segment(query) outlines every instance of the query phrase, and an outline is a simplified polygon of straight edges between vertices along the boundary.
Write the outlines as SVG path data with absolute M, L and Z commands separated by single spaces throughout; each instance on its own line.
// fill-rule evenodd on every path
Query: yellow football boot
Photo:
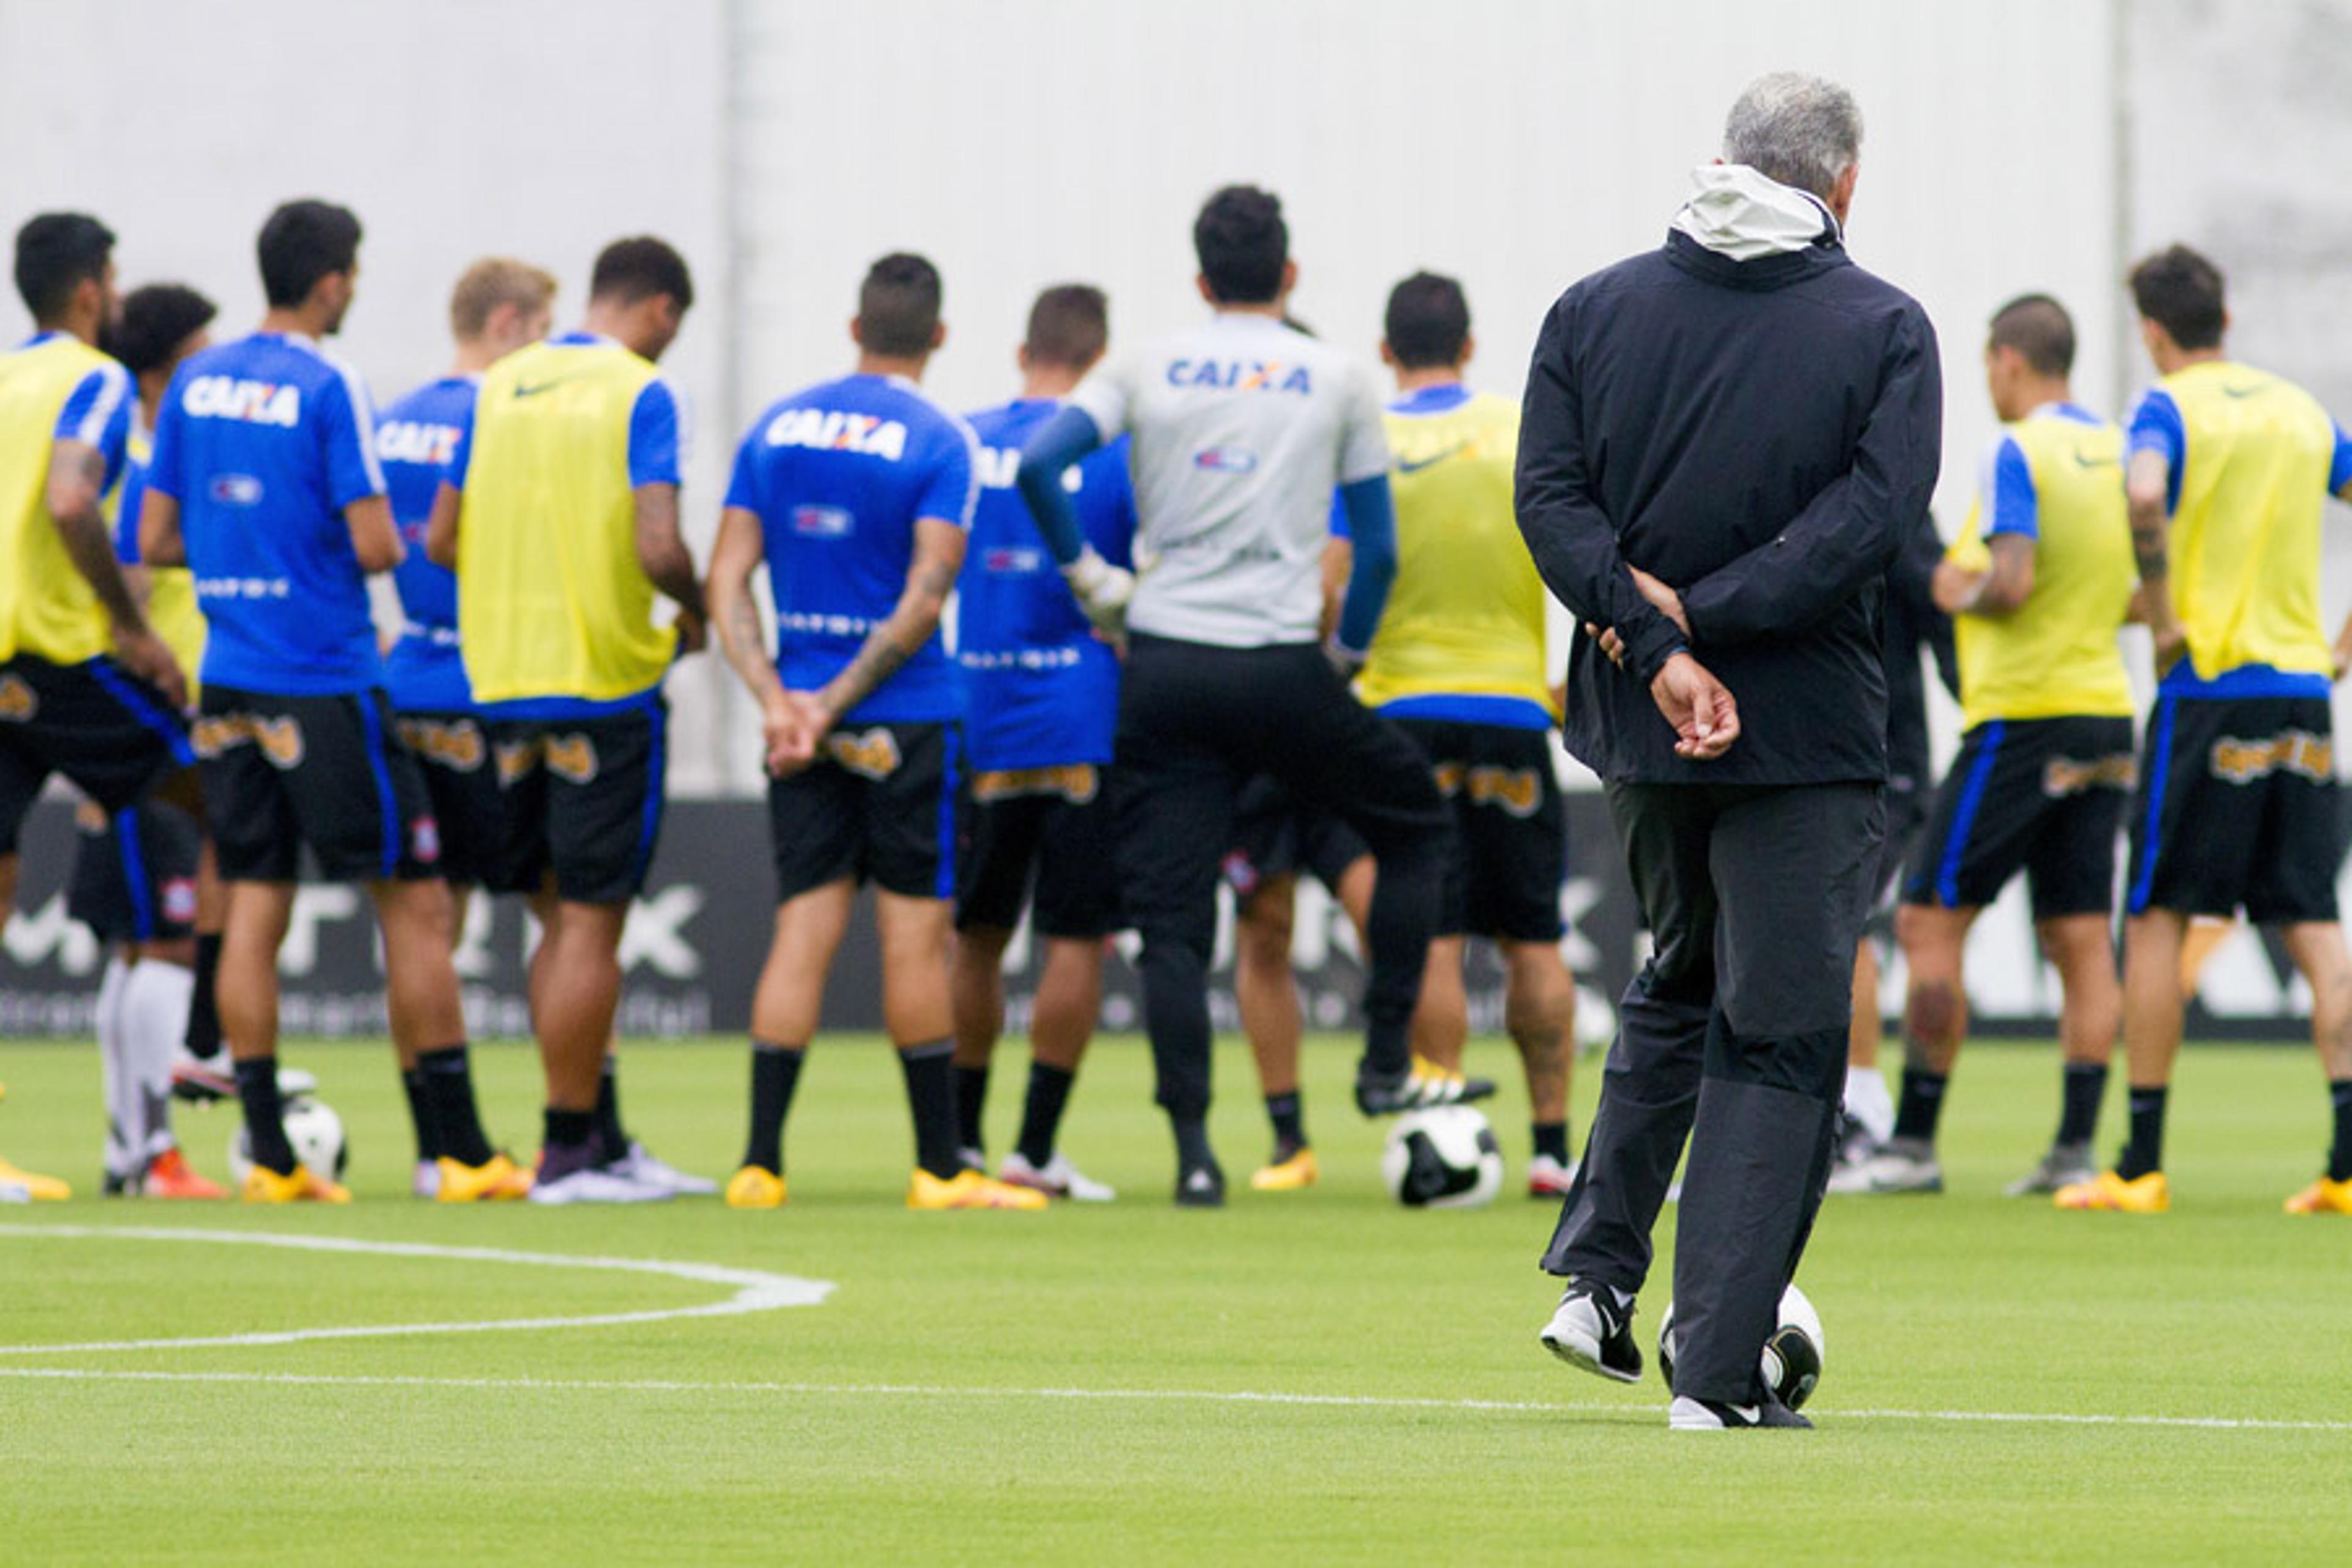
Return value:
M 783 1206 L 788 1201 L 788 1185 L 782 1175 L 753 1164 L 746 1164 L 734 1174 L 725 1187 L 724 1199 L 728 1206 L 741 1209 L 771 1209 Z
M 282 1176 L 257 1163 L 248 1172 L 242 1185 L 241 1195 L 246 1203 L 273 1205 L 310 1202 L 341 1205 L 351 1202 L 351 1193 L 339 1184 L 312 1173 L 299 1163 L 291 1173 Z
M 437 1160 L 438 1185 L 435 1195 L 438 1203 L 454 1204 L 520 1200 L 528 1197 L 533 1184 L 533 1174 L 499 1152 L 480 1166 L 469 1166 L 446 1155 Z
M 980 1209 L 1045 1210 L 1050 1204 L 1046 1193 L 1008 1184 L 985 1176 L 981 1171 L 966 1168 L 952 1179 L 943 1180 L 919 1167 L 912 1174 L 907 1199 L 908 1208 L 929 1211 Z
M 21 1188 L 30 1201 L 66 1201 L 71 1197 L 70 1184 L 59 1179 L 27 1171 L 4 1159 L 0 1159 L 0 1184 Z
M 2163 1171 L 2151 1172 L 2127 1182 L 2113 1170 L 2103 1172 L 2090 1181 L 2063 1186 L 2053 1194 L 2053 1203 L 2062 1209 L 2105 1211 L 2150 1215 L 2167 1213 L 2169 1207 L 2168 1183 Z
M 1300 1190 L 1316 1185 L 1319 1179 L 1319 1166 L 1311 1146 L 1301 1146 L 1286 1157 L 1270 1163 L 1253 1173 L 1250 1184 L 1254 1190 L 1274 1192 Z
M 2293 1215 L 2306 1215 L 2325 1213 L 2352 1215 L 2352 1180 L 2338 1182 L 2323 1176 L 2300 1192 L 2284 1201 L 2284 1212 Z

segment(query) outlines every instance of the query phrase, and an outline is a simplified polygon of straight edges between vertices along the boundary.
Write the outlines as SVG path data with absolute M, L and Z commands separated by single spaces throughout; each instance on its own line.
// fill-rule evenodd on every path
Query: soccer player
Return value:
M 1468 936 L 1492 939 L 1506 964 L 1505 1026 L 1520 1053 L 1531 1107 L 1530 1196 L 1563 1196 L 1573 1176 L 1567 1122 L 1575 986 L 1560 953 L 1560 890 L 1567 873 L 1567 823 L 1548 735 L 1556 721 L 1547 679 L 1545 591 L 1517 529 L 1513 497 L 1518 407 L 1508 400 L 1472 392 L 1463 379 L 1475 346 L 1466 299 L 1457 279 L 1423 271 L 1398 282 L 1387 300 L 1381 358 L 1394 371 L 1399 396 L 1386 410 L 1399 551 L 1396 584 L 1356 689 L 1360 697 L 1421 746 L 1453 819 L 1437 939 L 1431 946 L 1414 1030 L 1420 1056 L 1458 1071 L 1469 1027 L 1462 966 Z
M 1987 455 L 1968 527 L 1935 575 L 1936 602 L 1955 616 L 1966 731 L 1906 877 L 1896 927 L 1907 966 L 1906 1031 L 1908 1053 L 1893 1136 L 1872 1159 L 1839 1173 L 1835 1191 L 1885 1193 L 1940 1192 L 1935 1138 L 1951 1070 L 1967 1034 L 1964 942 L 1978 915 L 2021 869 L 2030 879 L 2037 937 L 2063 982 L 2063 1111 L 2052 1148 L 2010 1194 L 2047 1193 L 2094 1175 L 2089 1150 L 2122 1008 L 2110 934 L 2116 830 L 2134 776 L 2131 690 L 2117 640 L 2136 588 L 2122 480 L 2123 433 L 2074 402 L 2069 380 L 2076 340 L 2070 315 L 2047 295 L 2023 295 L 1993 316 L 1983 360 L 1992 404 L 2004 426 Z
M 343 1186 L 299 1164 L 285 1133 L 277 1069 L 278 952 L 291 917 L 299 853 L 307 845 L 322 877 L 366 885 L 382 929 L 392 1035 L 434 1072 L 444 1202 L 521 1196 L 529 1179 L 490 1145 L 478 1120 L 466 1060 L 465 1025 L 451 957 L 449 894 L 437 874 L 438 836 L 416 763 L 392 730 L 364 578 L 396 564 L 402 553 L 373 452 L 371 408 L 358 375 L 320 345 L 339 328 L 354 295 L 361 224 L 347 208 L 299 199 L 272 212 L 257 242 L 268 310 L 255 333 L 191 356 L 174 374 L 159 412 L 141 525 L 142 557 L 152 566 L 189 565 L 207 626 L 197 736 L 206 815 L 228 891 L 219 998 L 255 1163 L 243 1185 L 247 1202 L 349 1201 Z
M 198 814 L 174 799 L 152 795 L 112 817 L 88 803 L 77 818 L 82 831 L 68 885 L 68 912 L 114 950 L 104 971 L 95 1018 L 105 1082 L 109 1131 L 103 1190 L 110 1194 L 175 1199 L 220 1198 L 226 1191 L 189 1168 L 172 1131 L 169 1114 L 175 1081 L 217 1082 L 226 1075 L 185 1056 L 185 1041 L 202 1027 L 195 1016 L 201 954 L 216 964 L 222 898 Z M 209 345 L 208 325 L 217 312 L 210 300 L 186 286 L 161 283 L 131 291 L 103 342 L 133 376 L 137 405 L 118 503 L 115 547 L 128 581 L 184 672 L 200 669 L 205 632 L 191 575 L 184 567 L 146 568 L 138 554 L 137 530 L 150 455 L 148 427 L 179 363 Z M 217 1017 L 208 1031 L 217 1046 Z
M 500 784 L 505 841 L 490 886 L 530 895 L 544 930 L 528 984 L 547 1084 L 543 1151 L 531 1201 L 549 1205 L 662 1200 L 678 1188 L 630 1168 L 632 1148 L 598 1135 L 600 1100 L 614 1093 L 605 1063 L 623 978 L 617 954 L 629 908 L 651 865 L 665 800 L 667 710 L 661 687 L 676 657 L 703 645 L 703 597 L 679 525 L 679 407 L 656 363 L 675 339 L 695 295 L 686 260 L 659 237 L 616 239 L 596 257 L 583 328 L 511 352 L 487 367 L 471 407 L 452 409 L 459 432 L 426 528 L 430 558 L 457 574 L 459 650 L 476 709 L 487 720 Z M 677 605 L 674 626 L 656 620 L 657 594 Z
M 169 647 L 152 628 L 116 559 L 102 503 L 122 471 L 134 393 L 129 374 L 95 346 L 117 308 L 111 231 L 87 214 L 48 213 L 29 219 L 15 237 L 14 279 L 37 330 L 0 360 L 0 927 L 14 906 L 21 824 L 52 773 L 62 773 L 109 815 L 130 807 L 163 777 L 194 761 L 178 715 L 186 700 L 185 678 Z M 68 1196 L 67 1184 L 0 1162 L 0 1188 L 43 1199 Z
M 1021 485 L 1069 583 L 1097 620 L 1125 618 L 1130 635 L 1118 729 L 1120 869 L 1129 911 L 1143 939 L 1140 963 L 1160 1102 L 1176 1137 L 1180 1204 L 1222 1205 L 1225 1182 L 1206 1135 L 1211 1037 L 1205 984 L 1214 931 L 1216 880 L 1243 780 L 1270 772 L 1302 799 L 1333 807 L 1372 845 L 1379 867 L 1370 915 L 1367 1046 L 1355 1094 L 1368 1115 L 1462 1100 L 1472 1088 L 1456 1076 L 1416 1069 L 1409 1029 L 1435 916 L 1446 818 L 1413 742 L 1355 701 L 1344 685 L 1371 640 L 1395 568 L 1395 542 L 1380 400 L 1365 369 L 1282 321 L 1297 274 L 1278 199 L 1255 187 L 1233 186 L 1210 197 L 1193 228 L 1207 322 L 1099 368 L 1024 450 Z M 1141 543 L 1157 560 L 1137 584 L 1088 552 L 1059 480 L 1064 468 L 1123 432 L 1132 432 Z M 1355 563 L 1336 637 L 1318 646 L 1320 567 L 1335 487 L 1350 518 Z
M 1003 957 L 1025 905 L 1045 955 L 1030 1019 L 1033 1056 L 1019 1138 L 999 1171 L 1003 1181 L 1076 1200 L 1110 1201 L 1114 1190 L 1087 1177 L 1057 1150 L 1057 1128 L 1099 1010 L 1105 942 L 1119 925 L 1108 777 L 1117 710 L 1118 662 L 1062 584 L 1014 483 L 1022 444 L 1102 356 L 1108 339 L 1107 300 L 1099 289 L 1074 284 L 1047 289 L 1034 302 L 1019 359 L 1022 397 L 968 417 L 979 445 L 981 489 L 959 586 L 958 660 L 964 684 L 963 735 L 968 766 L 961 799 L 952 980 L 958 1134 L 968 1164 L 982 1161 L 982 1117 L 991 1058 L 1004 1018 Z M 1074 493 L 1089 544 L 1108 562 L 1129 566 L 1135 517 L 1124 443 L 1097 452 L 1073 472 Z
M 425 536 L 435 499 L 485 372 L 506 354 L 548 335 L 557 281 L 541 268 L 498 257 L 477 262 L 461 276 L 452 295 L 449 318 L 457 352 L 449 373 L 387 405 L 376 424 L 376 451 L 404 554 L 391 574 L 403 610 L 400 631 L 385 653 L 386 689 L 399 735 L 419 763 L 439 835 L 442 874 L 452 889 L 452 934 L 463 932 L 469 892 L 488 880 L 505 841 L 496 757 L 472 700 L 459 645 L 457 586 L 453 573 L 429 560 Z M 419 1197 L 438 1193 L 438 1152 L 424 1068 L 404 1056 L 400 1068 L 418 1150 L 412 1186 Z
M 710 590 L 724 651 L 761 707 L 779 907 L 772 942 L 753 997 L 750 1138 L 726 1198 L 735 1207 L 772 1208 L 787 1201 L 782 1136 L 833 960 L 862 883 L 875 884 L 885 1021 L 904 1070 L 918 1152 L 906 1202 L 915 1209 L 1045 1208 L 1045 1192 L 997 1182 L 961 1162 L 951 1068 L 950 924 L 960 693 L 938 623 L 963 562 L 977 495 L 977 445 L 970 426 L 921 393 L 919 379 L 943 339 L 940 276 L 922 257 L 893 253 L 872 264 L 850 330 L 859 351 L 855 373 L 785 397 L 764 412 L 740 442 L 711 565 Z M 751 573 L 767 563 L 779 634 L 772 658 L 750 590 Z
M 2333 1139 L 2321 1177 L 2286 1201 L 2289 1213 L 2352 1213 L 2352 973 L 2334 890 L 2338 814 L 2328 689 L 2352 658 L 2352 619 L 2330 644 L 2319 616 L 2320 531 L 2326 496 L 2352 497 L 2352 440 L 2308 393 L 2277 376 L 2229 359 L 2222 344 L 2229 320 L 2221 272 L 2197 251 L 2177 245 L 2144 259 L 2128 275 L 2144 341 L 2158 376 L 2128 421 L 2127 497 L 2142 613 L 2151 627 L 2160 679 L 2131 813 L 2123 984 L 2131 1131 L 2116 1167 L 2056 1193 L 2060 1207 L 2158 1214 L 2170 1206 L 2162 1148 L 2168 1085 L 2183 1027 L 2182 951 L 2191 917 L 2235 913 L 2277 929 L 2313 995 L 2313 1038 L 2333 1099 Z

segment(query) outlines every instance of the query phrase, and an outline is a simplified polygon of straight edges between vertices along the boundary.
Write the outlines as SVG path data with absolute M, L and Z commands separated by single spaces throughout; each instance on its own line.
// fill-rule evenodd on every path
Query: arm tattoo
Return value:
M 936 631 L 946 598 L 958 576 L 957 563 L 927 556 L 918 558 L 902 597 L 887 619 L 874 626 L 852 661 L 826 687 L 823 698 L 835 714 L 849 712 L 918 654 Z

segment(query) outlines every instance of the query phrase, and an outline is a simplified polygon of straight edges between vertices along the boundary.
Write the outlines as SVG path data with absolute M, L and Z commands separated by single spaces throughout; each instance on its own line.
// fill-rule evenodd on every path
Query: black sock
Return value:
M 1402 1019 L 1393 1021 L 1374 1020 L 1368 1023 L 1366 1053 L 1362 1062 L 1364 1070 L 1391 1074 L 1409 1072 L 1412 1065 L 1410 1039 L 1410 1015 Z
M 791 1047 L 754 1039 L 751 1049 L 751 1132 L 742 1163 L 780 1174 L 782 1169 L 782 1132 L 805 1054 L 805 1047 Z
M 2054 1142 L 2061 1145 L 2087 1144 L 2093 1138 L 2108 1077 L 2108 1066 L 2103 1063 L 2068 1062 L 2063 1066 L 2062 1118 Z
M 542 1155 L 538 1178 L 542 1184 L 593 1166 L 595 1163 L 593 1144 L 595 1119 L 593 1110 L 563 1110 L 550 1107 L 544 1111 Z
M 2328 1178 L 2336 1182 L 2352 1180 L 2352 1079 L 2334 1079 L 2329 1083 L 2333 1112 L 2333 1141 L 2328 1158 Z
M 1303 1125 L 1303 1092 L 1296 1089 L 1285 1093 L 1267 1095 L 1265 1100 L 1266 1111 L 1273 1129 L 1276 1163 L 1307 1145 Z
M 420 1053 L 417 1061 L 437 1153 L 471 1167 L 487 1163 L 495 1153 L 479 1120 L 471 1078 L 467 1046 L 462 1043 Z
M 903 1048 L 898 1052 L 916 1135 L 917 1163 L 921 1169 L 940 1180 L 953 1180 L 963 1169 L 958 1145 L 951 1065 L 952 1043 L 944 1039 Z
M 952 1073 L 959 1142 L 964 1147 L 982 1150 L 985 1147 L 982 1127 L 983 1114 L 990 1073 L 989 1065 L 983 1064 L 978 1067 L 953 1065 Z
M 1034 1167 L 1043 1168 L 1054 1156 L 1059 1123 L 1076 1077 L 1072 1071 L 1033 1060 L 1026 1093 L 1024 1113 L 1017 1146 L 1020 1154 Z
M 1892 1137 L 1934 1142 L 1948 1077 L 1906 1067 L 1903 1073 L 1897 1113 Z
M 1534 1153 L 1539 1157 L 1549 1157 L 1564 1165 L 1570 1163 L 1568 1124 L 1563 1121 L 1553 1122 L 1533 1122 L 1532 1130 Z
M 402 1083 L 411 1115 L 418 1162 L 430 1162 L 437 1158 L 440 1152 L 435 1131 L 421 1068 L 413 1067 L 402 1071 Z
M 253 1163 L 282 1176 L 291 1174 L 298 1163 L 283 1129 L 282 1106 L 277 1081 L 277 1059 L 274 1055 L 236 1060 L 233 1067 L 246 1122 Z
M 2129 1182 L 2162 1169 L 2164 1126 L 2168 1091 L 2164 1087 L 2144 1089 L 2134 1085 L 2128 1094 L 2130 1138 L 2118 1161 L 2116 1173 Z
M 1171 1126 L 1177 1147 L 1180 1169 L 1186 1172 L 1201 1168 L 1215 1168 L 1216 1163 L 1206 1134 L 1204 1118 L 1180 1118 L 1171 1116 Z
M 620 1160 L 628 1153 L 630 1140 L 623 1126 L 618 1110 L 616 1060 L 609 1054 L 603 1059 L 597 1100 L 594 1110 L 594 1134 L 600 1163 Z
M 215 1057 L 224 1044 L 216 1006 L 216 979 L 223 939 L 219 933 L 199 933 L 195 938 L 194 973 L 194 979 L 184 1043 L 191 1055 L 200 1059 Z

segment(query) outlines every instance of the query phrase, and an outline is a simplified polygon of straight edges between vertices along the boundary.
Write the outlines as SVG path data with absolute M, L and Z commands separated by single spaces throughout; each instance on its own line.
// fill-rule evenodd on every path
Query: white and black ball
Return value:
M 1407 1207 L 1472 1207 L 1490 1203 L 1500 1190 L 1504 1171 L 1498 1142 L 1486 1117 L 1470 1106 L 1454 1105 L 1411 1112 L 1400 1118 L 1391 1129 L 1381 1158 L 1382 1177 L 1391 1194 Z
M 1804 1293 L 1791 1283 L 1780 1300 L 1777 1326 L 1766 1341 L 1760 1363 L 1764 1382 L 1791 1412 L 1801 1408 L 1816 1390 L 1823 1369 L 1824 1336 L 1818 1312 Z M 1669 1388 L 1673 1385 L 1675 1310 L 1670 1302 L 1660 1322 L 1658 1344 L 1659 1363 Z
M 313 1174 L 340 1182 L 348 1165 L 348 1148 L 344 1127 L 338 1114 L 322 1101 L 307 1096 L 286 1102 L 282 1111 L 282 1125 L 298 1161 Z M 252 1165 L 249 1131 L 241 1124 L 229 1142 L 228 1163 L 233 1182 L 241 1187 Z

